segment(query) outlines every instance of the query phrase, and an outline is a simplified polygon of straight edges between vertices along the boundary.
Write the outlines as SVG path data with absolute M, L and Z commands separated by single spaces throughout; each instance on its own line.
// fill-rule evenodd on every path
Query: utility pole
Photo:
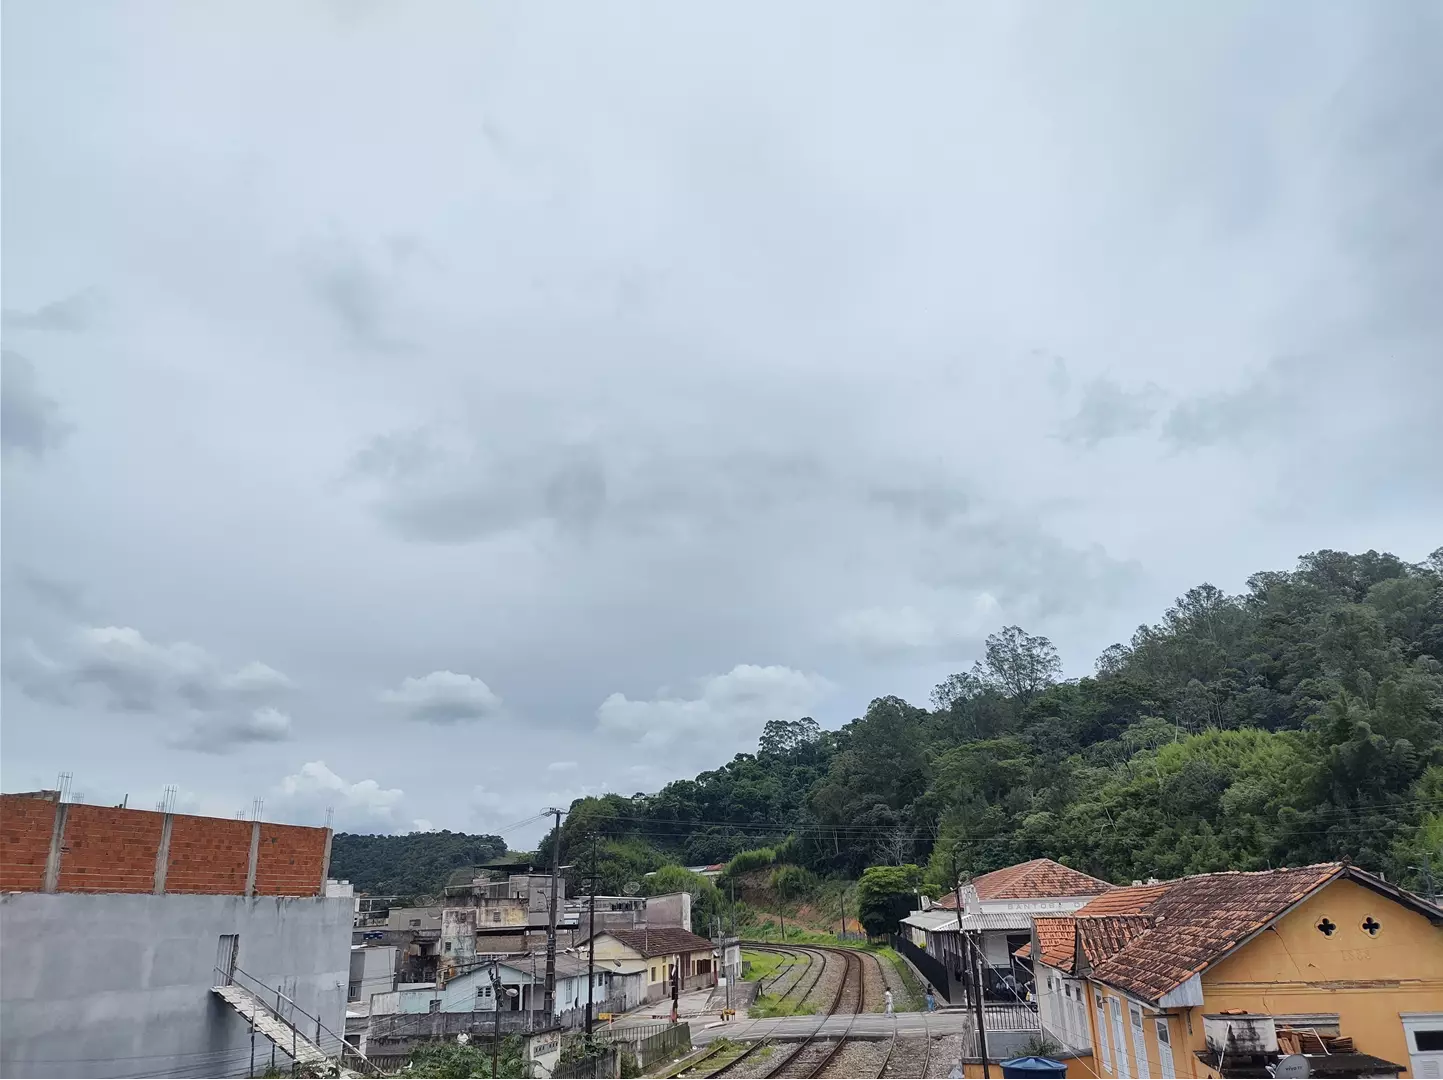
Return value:
M 493 960 L 491 967 L 490 978 L 493 989 L 493 997 L 494 1019 L 492 1053 L 492 1077 L 498 1076 L 499 1058 L 500 1015 L 503 987 L 500 979 L 498 964 Z
M 588 1037 L 592 1034 L 593 1028 L 594 977 L 595 967 L 594 943 L 595 933 L 595 903 L 597 888 L 597 837 L 594 832 L 592 848 L 592 868 L 590 890 L 588 946 L 588 988 L 587 1009 L 585 1017 L 585 1032 Z
M 556 942 L 558 899 L 557 895 L 560 864 L 561 816 L 563 811 L 557 808 L 549 808 L 543 812 L 553 814 L 555 819 L 548 929 L 544 990 L 544 1010 L 546 1022 L 550 1023 L 555 1014 L 556 962 Z
M 978 1032 L 979 1050 L 984 1080 L 990 1080 L 990 1075 L 987 1057 L 987 1045 L 985 1027 L 985 1017 L 982 951 L 972 939 L 967 938 L 973 954 L 972 960 L 976 990 L 975 1007 Z
M 839 940 L 845 940 L 846 932 L 845 901 L 845 883 L 840 894 L 840 927 Z

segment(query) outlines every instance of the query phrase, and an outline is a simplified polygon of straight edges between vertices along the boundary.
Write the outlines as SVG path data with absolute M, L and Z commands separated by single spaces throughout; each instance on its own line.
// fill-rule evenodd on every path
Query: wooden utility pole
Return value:
M 979 1050 L 984 1080 L 991 1080 L 987 1056 L 987 1045 L 985 1027 L 985 1015 L 982 949 L 969 937 L 968 941 L 973 953 L 972 959 L 976 991 L 975 1008 L 978 1033 Z
M 555 1014 L 556 964 L 556 940 L 558 905 L 558 888 L 560 864 L 560 834 L 562 809 L 549 808 L 544 812 L 553 814 L 555 819 L 548 929 L 544 990 L 544 1010 L 546 1022 L 550 1023 Z

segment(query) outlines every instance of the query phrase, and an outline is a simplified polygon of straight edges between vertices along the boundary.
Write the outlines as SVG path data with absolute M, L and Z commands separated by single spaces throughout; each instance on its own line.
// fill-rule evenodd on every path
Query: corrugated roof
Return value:
M 676 927 L 645 929 L 610 929 L 604 932 L 645 957 L 713 950 L 713 943 L 687 930 Z M 597 937 L 604 935 L 599 931 Z
M 934 930 L 944 926 L 955 929 L 956 917 L 954 911 L 945 911 L 930 910 L 926 911 L 915 911 L 901 921 L 905 924 L 914 926 L 924 930 Z
M 1018 932 L 1030 930 L 1032 925 L 1032 916 L 1025 912 L 1001 912 L 997 913 L 964 914 L 961 919 L 961 930 L 965 932 L 994 931 L 1013 931 Z M 958 931 L 958 921 L 954 913 L 948 912 L 940 923 L 923 928 L 936 932 Z
M 989 900 L 1088 896 L 1102 893 L 1112 888 L 1111 884 L 1046 858 L 1039 858 L 976 877 L 971 883 L 979 900 Z

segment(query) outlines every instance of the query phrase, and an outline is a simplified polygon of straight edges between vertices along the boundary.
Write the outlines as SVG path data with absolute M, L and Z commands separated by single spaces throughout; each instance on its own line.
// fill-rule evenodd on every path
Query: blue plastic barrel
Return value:
M 1000 1062 L 1003 1078 L 1061 1078 L 1066 1076 L 1066 1067 L 1065 1063 L 1049 1058 L 1037 1056 L 1030 1056 L 1011 1059 Z

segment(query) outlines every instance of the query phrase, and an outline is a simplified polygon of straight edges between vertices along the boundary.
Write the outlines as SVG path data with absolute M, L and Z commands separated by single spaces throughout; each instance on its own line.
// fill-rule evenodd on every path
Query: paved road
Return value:
M 847 1032 L 853 1037 L 887 1038 L 896 1033 L 916 1036 L 953 1034 L 968 1030 L 971 1022 L 966 1013 L 949 1011 L 931 1013 L 915 1012 L 893 1014 L 862 1013 L 855 1016 L 838 1014 L 822 1017 L 810 1015 L 724 1022 L 697 1017 L 690 1019 L 692 1042 L 700 1046 L 722 1036 L 734 1039 L 759 1039 L 770 1035 L 804 1037 L 818 1031 L 823 1035 L 839 1035 Z

